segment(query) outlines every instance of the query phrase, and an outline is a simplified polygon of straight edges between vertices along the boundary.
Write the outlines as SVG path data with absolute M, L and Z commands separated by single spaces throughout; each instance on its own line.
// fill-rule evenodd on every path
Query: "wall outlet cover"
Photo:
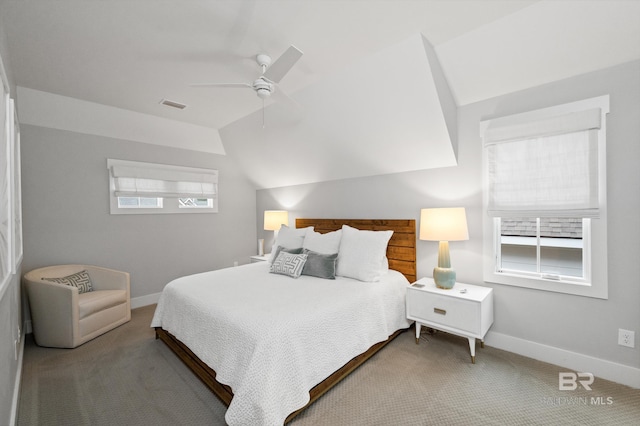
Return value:
M 619 345 L 628 347 L 633 348 L 635 347 L 635 332 L 633 331 L 623 329 L 619 329 L 618 342 Z

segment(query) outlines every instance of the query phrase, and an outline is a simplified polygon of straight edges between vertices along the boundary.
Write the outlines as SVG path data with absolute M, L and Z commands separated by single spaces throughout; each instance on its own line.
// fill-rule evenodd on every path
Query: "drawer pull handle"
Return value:
M 442 315 L 446 315 L 446 310 L 437 308 L 434 308 L 434 313 Z

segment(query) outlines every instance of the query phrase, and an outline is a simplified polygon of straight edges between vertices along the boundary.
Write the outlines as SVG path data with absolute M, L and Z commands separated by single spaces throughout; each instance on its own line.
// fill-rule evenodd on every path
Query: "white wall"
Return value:
M 81 100 L 18 86 L 16 92 L 20 102 L 20 123 L 87 134 L 105 136 L 120 139 L 224 155 L 225 153 L 218 130 L 188 123 Z
M 377 218 L 419 218 L 420 209 L 425 207 L 466 206 L 470 236 L 469 241 L 451 243 L 451 257 L 460 282 L 493 286 L 495 293 L 495 322 L 486 343 L 582 371 L 589 371 L 599 376 L 640 387 L 640 342 L 632 349 L 617 345 L 617 328 L 633 330 L 640 336 L 640 277 L 640 227 L 637 213 L 640 209 L 640 170 L 638 163 L 640 154 L 640 61 L 619 66 L 462 107 L 458 110 L 458 166 L 446 168 L 261 190 L 257 193 L 258 234 L 271 241 L 272 235 L 262 230 L 262 212 L 267 209 L 289 209 L 292 226 L 294 217 Z M 482 194 L 481 143 L 479 135 L 479 120 L 532 110 L 597 96 L 611 94 L 611 112 L 608 117 L 608 236 L 609 300 L 604 300 L 483 283 L 482 264 Z M 437 243 L 417 241 L 418 276 L 430 276 L 437 257 Z

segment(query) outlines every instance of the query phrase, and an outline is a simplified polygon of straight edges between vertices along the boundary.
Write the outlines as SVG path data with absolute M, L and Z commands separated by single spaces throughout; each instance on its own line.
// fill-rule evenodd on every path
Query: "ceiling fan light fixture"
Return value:
M 267 88 L 259 88 L 257 89 L 256 90 L 257 96 L 262 99 L 264 99 L 270 97 L 271 93 L 271 91 Z
M 262 99 L 268 98 L 273 90 L 273 85 L 263 77 L 261 77 L 253 82 L 253 87 L 256 92 L 257 96 Z

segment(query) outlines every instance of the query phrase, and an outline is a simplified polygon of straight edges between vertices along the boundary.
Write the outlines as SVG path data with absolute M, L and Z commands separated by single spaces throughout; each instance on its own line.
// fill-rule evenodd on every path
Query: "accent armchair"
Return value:
M 60 265 L 36 269 L 25 274 L 24 279 L 31 311 L 32 324 L 35 340 L 38 345 L 47 347 L 74 348 L 131 320 L 130 297 L 130 277 L 128 273 L 89 265 Z M 80 292 L 79 290 L 87 290 L 86 283 L 64 283 L 69 276 L 76 275 L 86 270 L 90 278 L 91 291 Z M 57 282 L 46 279 L 55 278 Z

